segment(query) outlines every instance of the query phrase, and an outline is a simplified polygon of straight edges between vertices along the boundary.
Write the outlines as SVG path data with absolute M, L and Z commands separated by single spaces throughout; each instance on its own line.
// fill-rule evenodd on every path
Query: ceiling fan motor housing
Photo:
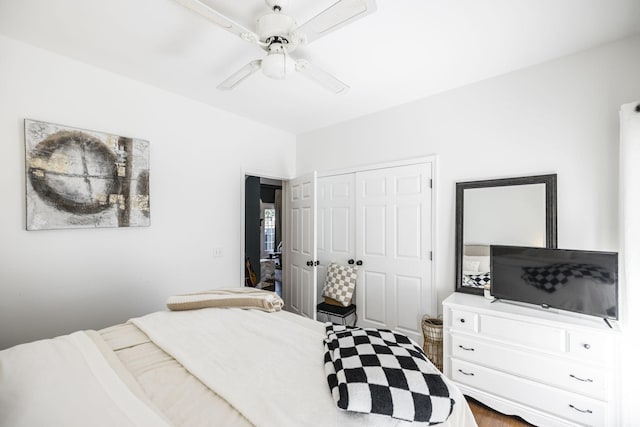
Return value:
M 268 13 L 259 18 L 257 22 L 257 33 L 261 41 L 267 42 L 268 39 L 278 37 L 287 40 L 287 42 L 293 42 L 293 40 L 289 40 L 289 36 L 296 27 L 295 20 L 289 16 L 279 13 Z

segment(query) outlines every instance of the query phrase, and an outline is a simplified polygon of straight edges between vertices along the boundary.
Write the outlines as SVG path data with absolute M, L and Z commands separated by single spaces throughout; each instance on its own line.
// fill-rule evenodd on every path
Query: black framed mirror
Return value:
M 483 294 L 485 284 L 490 282 L 489 259 L 489 246 L 495 244 L 557 248 L 557 178 L 556 174 L 543 175 L 464 182 L 456 183 L 456 221 L 455 225 L 456 275 L 456 292 Z

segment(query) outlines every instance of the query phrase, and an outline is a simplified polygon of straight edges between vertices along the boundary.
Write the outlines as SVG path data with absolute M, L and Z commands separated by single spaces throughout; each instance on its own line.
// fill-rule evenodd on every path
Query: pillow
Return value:
M 480 273 L 486 273 L 490 271 L 490 256 L 475 256 L 463 255 L 463 266 L 465 261 L 474 262 L 479 262 L 479 266 L 477 272 Z
M 327 269 L 327 273 L 322 296 L 330 298 L 339 302 L 342 306 L 346 306 L 350 305 L 356 285 L 357 277 L 357 267 L 353 266 L 342 266 L 335 263 L 330 263 Z
M 284 305 L 283 300 L 274 292 L 267 291 L 246 287 L 244 288 L 237 288 L 210 290 L 192 294 L 177 295 L 169 297 L 166 303 L 168 309 L 175 311 L 190 310 L 206 308 L 231 308 L 256 309 L 268 312 L 280 311 Z
M 463 260 L 463 264 L 462 268 L 463 272 L 464 275 L 477 274 L 479 269 L 480 261 L 472 261 L 464 259 Z
M 477 288 L 483 288 L 486 284 L 490 284 L 490 273 L 486 273 L 466 275 L 463 276 L 463 285 L 465 286 Z

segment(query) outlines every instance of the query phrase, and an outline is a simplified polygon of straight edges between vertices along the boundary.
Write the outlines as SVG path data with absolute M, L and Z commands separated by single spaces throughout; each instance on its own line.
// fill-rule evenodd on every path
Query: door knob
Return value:
M 352 259 L 350 259 L 347 261 L 349 265 L 352 265 L 356 262 Z
M 356 265 L 360 266 L 363 265 L 363 261 L 362 260 L 358 260 L 357 262 L 356 260 Z
M 313 264 L 313 261 L 310 260 L 306 262 L 306 265 L 309 266 L 313 266 L 314 262 Z

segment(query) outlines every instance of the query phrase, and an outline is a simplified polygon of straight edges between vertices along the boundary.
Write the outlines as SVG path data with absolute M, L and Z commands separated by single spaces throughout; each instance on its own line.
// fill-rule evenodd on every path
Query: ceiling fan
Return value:
M 340 0 L 302 25 L 298 26 L 295 19 L 281 12 L 289 0 L 264 0 L 271 11 L 258 18 L 255 32 L 240 25 L 199 0 L 175 0 L 181 4 L 246 41 L 260 46 L 267 54 L 265 58 L 253 60 L 218 85 L 218 89 L 231 90 L 245 79 L 261 69 L 266 76 L 276 79 L 282 79 L 295 70 L 334 93 L 345 92 L 349 87 L 332 75 L 320 69 L 303 59 L 294 59 L 289 56 L 299 45 L 309 43 L 323 36 L 371 13 L 376 10 L 375 0 Z

